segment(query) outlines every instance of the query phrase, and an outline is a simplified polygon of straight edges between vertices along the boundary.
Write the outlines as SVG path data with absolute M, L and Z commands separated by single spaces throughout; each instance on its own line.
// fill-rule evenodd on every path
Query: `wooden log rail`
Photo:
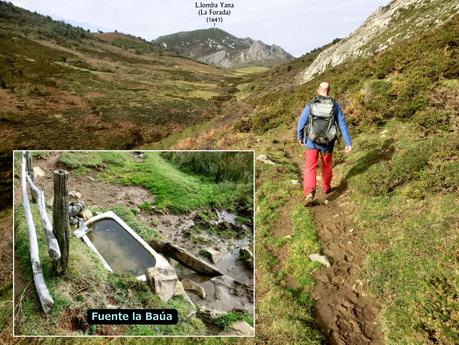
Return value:
M 35 226 L 34 224 L 27 192 L 26 163 L 25 155 L 23 152 L 21 163 L 21 178 L 22 202 L 27 225 L 28 229 L 30 257 L 34 282 L 36 289 L 43 310 L 46 314 L 50 311 L 54 303 L 52 296 L 50 294 L 45 282 L 40 263 L 38 244 Z
M 61 254 L 58 242 L 54 235 L 52 226 L 49 220 L 48 215 L 46 211 L 45 199 L 43 191 L 38 188 L 34 183 L 29 175 L 26 176 L 28 183 L 37 203 L 39 211 L 41 223 L 43 228 L 48 248 L 48 252 L 52 260 L 57 260 L 61 258 Z

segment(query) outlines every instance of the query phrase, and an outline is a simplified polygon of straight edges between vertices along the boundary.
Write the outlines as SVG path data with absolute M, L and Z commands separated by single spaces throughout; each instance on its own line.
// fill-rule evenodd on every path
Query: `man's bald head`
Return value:
M 321 82 L 317 91 L 318 95 L 323 96 L 328 96 L 330 91 L 330 87 L 329 83 L 325 82 Z

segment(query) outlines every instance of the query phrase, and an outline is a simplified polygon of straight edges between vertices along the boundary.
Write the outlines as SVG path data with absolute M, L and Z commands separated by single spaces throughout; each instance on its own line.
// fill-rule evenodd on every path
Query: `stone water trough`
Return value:
M 108 211 L 93 217 L 88 220 L 79 228 L 73 233 L 76 237 L 81 239 L 96 253 L 107 270 L 116 273 L 126 273 L 135 276 L 138 280 L 146 281 L 147 278 L 145 274 L 146 270 L 153 268 L 163 271 L 173 271 L 173 269 L 167 260 L 153 249 L 128 225 L 112 211 Z

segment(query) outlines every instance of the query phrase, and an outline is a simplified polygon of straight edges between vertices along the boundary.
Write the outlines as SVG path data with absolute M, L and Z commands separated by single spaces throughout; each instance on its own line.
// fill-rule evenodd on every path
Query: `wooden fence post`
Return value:
M 25 151 L 26 166 L 26 170 L 28 175 L 32 181 L 33 183 L 34 181 L 33 169 L 32 164 L 32 159 L 31 155 L 29 151 Z M 31 193 L 32 200 L 35 204 L 37 200 L 34 194 L 35 193 Z
M 58 242 L 61 253 L 61 257 L 59 260 L 53 261 L 53 267 L 56 274 L 61 275 L 65 274 L 68 265 L 69 249 L 69 239 L 70 235 L 69 224 L 69 213 L 68 190 L 67 184 L 68 182 L 68 172 L 61 170 L 57 170 L 53 172 L 54 186 L 53 217 L 53 232 Z

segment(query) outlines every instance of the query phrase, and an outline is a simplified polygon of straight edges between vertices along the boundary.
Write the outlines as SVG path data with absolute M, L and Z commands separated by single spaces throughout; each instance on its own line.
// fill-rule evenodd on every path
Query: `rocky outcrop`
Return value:
M 231 61 L 231 56 L 229 52 L 224 50 L 221 50 L 214 53 L 201 57 L 198 58 L 199 61 L 216 66 L 224 68 L 231 68 L 233 65 Z
M 218 250 L 211 248 L 206 248 L 202 250 L 201 250 L 200 254 L 203 256 L 208 258 L 213 264 L 217 264 L 217 262 L 221 259 L 222 255 L 222 253 Z
M 160 37 L 153 42 L 160 45 L 164 48 L 173 51 L 185 56 L 196 59 L 202 62 L 224 68 L 229 68 L 251 66 L 273 66 L 290 61 L 294 58 L 277 45 L 268 45 L 260 41 L 249 38 L 239 38 L 219 29 L 212 28 L 212 29 L 189 31 Z
M 183 284 L 179 281 L 177 281 L 175 290 L 174 295 L 174 297 L 179 296 L 177 297 L 182 297 L 189 305 L 191 307 L 189 312 L 188 313 L 185 317 L 185 319 L 188 319 L 195 316 L 197 311 L 196 307 L 190 298 L 185 291 Z
M 247 246 L 240 249 L 240 259 L 251 269 L 255 268 L 254 267 L 253 254 L 251 248 L 250 248 Z
M 33 176 L 34 180 L 45 177 L 45 173 L 39 166 L 35 166 L 34 168 L 33 166 Z
M 208 323 L 212 323 L 220 317 L 225 315 L 227 313 L 226 312 L 213 309 L 209 307 L 203 306 L 201 306 L 197 311 L 196 316 Z
M 256 160 L 262 162 L 266 164 L 273 165 L 275 165 L 275 163 L 269 159 L 267 155 L 258 155 L 256 158 Z
M 327 256 L 318 254 L 319 253 L 309 254 L 309 259 L 314 262 L 317 262 L 321 264 L 326 267 L 331 267 L 331 265 L 330 261 Z
M 321 52 L 313 62 L 306 70 L 302 72 L 299 79 L 301 83 L 305 83 L 324 71 L 328 68 L 338 65 L 351 59 L 364 56 L 368 56 L 383 50 L 395 43 L 408 38 L 421 31 L 425 30 L 426 27 L 430 28 L 438 26 L 447 20 L 459 10 L 459 3 L 455 0 L 394 0 L 386 6 L 378 8 L 360 27 L 345 38 Z
M 197 306 L 202 307 L 210 308 L 225 312 L 236 311 L 244 311 L 253 316 L 253 310 L 254 292 L 253 287 L 239 282 L 228 276 L 218 276 L 210 279 L 199 284 L 206 291 L 206 299 L 204 300 L 198 297 L 190 296 L 193 301 Z

